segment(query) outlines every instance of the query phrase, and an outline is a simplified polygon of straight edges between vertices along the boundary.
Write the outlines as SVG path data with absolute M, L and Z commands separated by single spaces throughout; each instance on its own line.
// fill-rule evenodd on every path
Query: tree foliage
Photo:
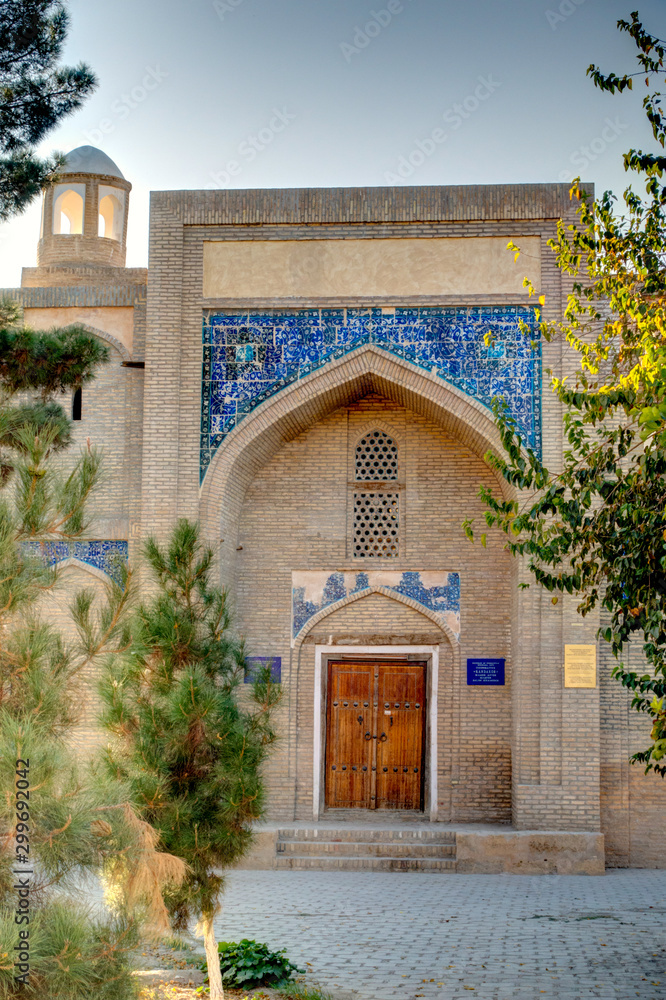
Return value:
M 0 482 L 6 483 L 14 469 L 15 454 L 32 455 L 32 461 L 23 470 L 40 465 L 40 478 L 49 477 L 54 488 L 47 492 L 53 501 L 62 497 L 63 488 L 75 493 L 80 485 L 78 509 L 82 510 L 82 502 L 90 491 L 85 484 L 97 460 L 82 458 L 71 477 L 64 479 L 53 464 L 42 464 L 51 455 L 68 447 L 71 441 L 69 418 L 54 398 L 90 382 L 101 365 L 109 362 L 109 348 L 79 325 L 38 332 L 20 323 L 20 310 L 12 300 L 0 301 L 0 450 Z M 31 534 L 51 534 L 58 529 L 55 522 L 48 526 L 46 513 L 48 504 L 35 521 L 39 500 L 47 494 L 33 476 L 34 495 L 32 504 L 15 508 L 26 514 L 30 510 L 32 521 Z M 67 528 L 79 532 L 81 527 L 73 522 Z M 59 478 L 62 486 L 55 490 L 55 483 Z M 17 405 L 15 398 L 19 393 L 22 399 Z
M 633 694 L 633 707 L 653 718 L 651 745 L 633 757 L 650 769 L 666 774 L 666 497 L 666 189 L 664 185 L 666 123 L 662 110 L 665 43 L 645 31 L 637 11 L 617 24 L 636 44 L 639 72 L 617 76 L 590 65 L 588 73 L 597 87 L 612 94 L 632 89 L 637 78 L 647 86 L 643 106 L 656 143 L 656 151 L 629 150 L 624 156 L 625 169 L 642 180 L 645 192 L 642 196 L 628 186 L 619 202 L 609 191 L 592 203 L 576 180 L 571 195 L 579 201 L 577 224 L 559 223 L 556 238 L 550 241 L 559 268 L 573 282 L 562 322 L 545 322 L 537 309 L 541 337 L 565 339 L 576 362 L 573 377 L 552 377 L 552 389 L 564 410 L 565 447 L 561 469 L 549 469 L 523 442 L 501 398 L 494 403 L 505 454 L 490 461 L 515 492 L 515 499 L 498 498 L 491 489 L 482 489 L 487 524 L 505 531 L 511 553 L 526 557 L 535 580 L 549 591 L 577 595 L 583 616 L 599 606 L 603 614 L 600 634 L 619 661 L 613 673 Z M 644 674 L 629 670 L 621 662 L 631 643 L 641 643 L 648 664 Z M 473 537 L 472 522 L 464 522 L 469 537 Z
M 95 610 L 92 592 L 78 594 L 74 610 L 80 641 L 67 644 L 45 615 L 42 601 L 58 586 L 58 572 L 44 558 L 44 543 L 80 538 L 89 525 L 85 507 L 101 478 L 101 454 L 89 445 L 66 467 L 57 454 L 70 442 L 69 420 L 51 395 L 94 376 L 94 367 L 107 357 L 106 350 L 84 331 L 41 334 L 15 327 L 16 314 L 6 307 L 0 331 L 0 443 L 4 448 L 0 494 L 0 785 L 5 793 L 0 798 L 0 998 L 27 995 L 14 964 L 19 931 L 27 929 L 15 923 L 17 876 L 29 871 L 30 915 L 30 972 L 26 992 L 50 1000 L 85 1000 L 92 994 L 110 1000 L 127 1000 L 134 995 L 127 954 L 136 941 L 138 909 L 156 926 L 164 926 L 166 913 L 159 888 L 184 874 L 183 863 L 158 851 L 157 834 L 137 815 L 130 802 L 130 788 L 78 759 L 71 745 L 72 731 L 81 714 L 84 672 L 99 655 L 128 643 L 127 617 L 132 587 L 107 586 L 107 603 Z M 86 875 L 95 873 L 122 887 L 125 903 L 106 921 L 94 919 L 81 899 L 63 904 L 57 893 L 80 890 Z M 17 800 L 17 759 L 30 762 L 20 779 L 30 785 L 28 798 Z M 19 390 L 23 401 L 14 403 Z
M 86 384 L 94 379 L 96 370 L 110 358 L 108 348 L 78 323 L 45 331 L 36 331 L 19 323 L 19 311 L 13 302 L 0 303 L 0 386 L 8 396 L 27 391 L 38 393 L 44 403 L 50 398 Z
M 40 527 L 50 528 L 50 537 L 72 537 L 71 495 L 80 498 L 94 487 L 99 471 L 99 457 L 88 451 L 71 477 L 71 492 L 60 492 L 61 483 L 49 468 L 48 448 L 18 456 L 13 481 L 0 502 L 0 785 L 5 791 L 0 806 L 0 997 L 24 994 L 15 978 L 14 951 L 19 929 L 14 920 L 17 875 L 30 863 L 30 988 L 49 1000 L 83 1000 L 93 992 L 110 1000 L 129 1000 L 133 993 L 126 954 L 136 943 L 137 924 L 133 914 L 139 906 L 154 925 L 165 925 L 161 886 L 184 875 L 183 863 L 157 851 L 158 836 L 136 813 L 130 802 L 130 789 L 101 770 L 87 767 L 76 755 L 71 744 L 72 731 L 79 718 L 83 695 L 82 674 L 97 655 L 128 644 L 126 611 L 132 595 L 128 579 L 124 590 L 109 583 L 106 604 L 95 614 L 92 593 L 79 593 L 74 610 L 78 626 L 85 620 L 85 642 L 67 646 L 56 628 L 40 615 L 39 600 L 57 584 L 57 575 L 26 542 L 34 543 Z M 58 892 L 80 893 L 85 875 L 95 873 L 122 887 L 125 903 L 110 921 L 94 920 L 82 901 L 58 902 Z M 27 761 L 31 798 L 18 806 L 11 791 L 16 785 L 16 761 Z M 40 516 L 32 511 L 34 492 L 40 492 Z
M 264 810 L 264 789 L 260 771 L 275 739 L 270 718 L 281 691 L 271 680 L 269 667 L 262 671 L 245 700 L 237 691 L 245 669 L 245 649 L 233 634 L 227 595 L 210 584 L 212 551 L 201 546 L 197 525 L 180 519 L 165 550 L 152 539 L 145 545 L 145 555 L 158 587 L 155 598 L 137 611 L 132 645 L 125 655 L 109 659 L 101 690 L 105 705 L 104 723 L 118 739 L 108 754 L 109 773 L 132 785 L 134 799 L 144 819 L 157 829 L 166 850 L 187 862 L 190 871 L 183 883 L 165 896 L 175 929 L 186 927 L 193 914 L 202 918 L 212 998 L 222 996 L 218 954 L 212 927 L 224 878 L 216 869 L 232 866 L 248 849 L 252 840 L 251 824 Z
M 66 67 L 58 65 L 69 26 L 69 18 L 62 0 L 0 0 L 0 154 L 0 222 L 21 212 L 54 177 L 63 157 L 38 158 L 33 150 L 65 117 L 80 107 L 96 85 L 95 76 L 87 66 Z

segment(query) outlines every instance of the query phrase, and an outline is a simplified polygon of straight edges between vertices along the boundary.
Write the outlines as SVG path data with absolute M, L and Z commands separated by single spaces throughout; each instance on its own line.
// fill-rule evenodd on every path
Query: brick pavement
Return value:
M 586 998 L 661 1000 L 666 997 L 666 871 L 612 870 L 605 877 L 555 876 L 452 875 L 414 873 L 235 871 L 228 875 L 224 909 L 215 922 L 220 939 L 256 938 L 279 948 L 286 947 L 292 961 L 308 967 L 309 981 L 331 992 L 334 997 L 362 1000 L 458 1000 L 473 993 L 481 1000 L 582 1000 Z

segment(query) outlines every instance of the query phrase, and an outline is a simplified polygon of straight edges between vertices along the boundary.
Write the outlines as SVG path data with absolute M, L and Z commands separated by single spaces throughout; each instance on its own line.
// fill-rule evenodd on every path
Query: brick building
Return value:
M 34 328 L 80 322 L 111 347 L 112 363 L 72 401 L 77 438 L 104 445 L 108 480 L 95 505 L 91 541 L 53 547 L 68 588 L 103 580 L 118 553 L 133 559 L 147 534 L 164 538 L 177 517 L 197 518 L 219 556 L 220 580 L 231 589 L 252 662 L 271 660 L 284 685 L 279 748 L 268 769 L 270 819 L 254 863 L 292 863 L 294 848 L 279 841 L 288 826 L 306 862 L 312 841 L 336 824 L 338 841 L 363 839 L 357 830 L 404 820 L 403 839 L 457 844 L 458 871 L 602 871 L 606 865 L 661 866 L 658 835 L 666 815 L 665 785 L 627 764 L 646 732 L 616 681 L 603 644 L 591 677 L 564 680 L 565 647 L 595 646 L 597 622 L 579 618 L 567 598 L 556 606 L 537 588 L 518 590 L 527 574 L 491 533 L 486 549 L 465 541 L 462 518 L 482 515 L 479 486 L 506 489 L 483 459 L 499 443 L 489 404 L 503 393 L 526 441 L 556 468 L 562 448 L 562 415 L 541 371 L 562 371 L 566 362 L 559 342 L 532 349 L 518 323 L 535 324 L 534 309 L 522 285 L 525 273 L 544 296 L 546 318 L 560 317 L 568 289 L 547 245 L 559 219 L 573 215 L 567 185 L 156 192 L 151 197 L 149 269 L 124 267 L 130 185 L 104 152 L 84 146 L 70 154 L 58 185 L 45 193 L 37 267 L 24 269 L 21 289 L 10 290 Z M 511 239 L 523 248 L 518 263 L 506 248 Z M 92 738 L 92 711 L 81 739 Z

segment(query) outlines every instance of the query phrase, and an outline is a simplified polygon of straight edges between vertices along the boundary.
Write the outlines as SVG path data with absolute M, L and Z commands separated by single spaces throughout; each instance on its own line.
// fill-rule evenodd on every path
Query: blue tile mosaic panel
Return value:
M 519 321 L 523 319 L 536 339 L 534 308 L 513 306 L 462 308 L 330 309 L 274 310 L 212 313 L 204 315 L 200 468 L 201 481 L 215 452 L 229 432 L 258 405 L 288 385 L 365 344 L 373 344 L 436 375 L 489 407 L 494 397 L 503 395 L 527 445 L 540 452 L 541 441 L 541 354 L 520 331 Z M 491 330 L 494 342 L 489 346 L 484 343 L 484 335 Z
M 121 582 L 120 566 L 128 563 L 128 542 L 121 540 L 88 540 L 84 541 L 25 541 L 22 546 L 24 553 L 43 558 L 47 565 L 55 565 L 72 558 L 104 572 L 118 583 Z
M 441 616 L 443 621 L 458 639 L 460 634 L 460 574 L 435 571 L 393 571 L 377 570 L 365 572 L 296 571 L 292 572 L 292 634 L 295 638 L 311 618 L 322 610 L 353 594 L 359 594 L 372 587 L 383 587 L 410 598 Z

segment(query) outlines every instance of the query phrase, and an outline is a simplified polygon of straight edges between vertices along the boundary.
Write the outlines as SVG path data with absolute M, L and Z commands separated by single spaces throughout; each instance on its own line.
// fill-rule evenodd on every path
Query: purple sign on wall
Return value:
M 276 683 L 281 683 L 281 657 L 247 657 L 245 663 L 245 668 L 244 683 L 254 683 L 258 670 L 271 665 L 271 680 Z
M 492 686 L 501 686 L 505 684 L 505 659 L 497 658 L 493 658 L 477 659 L 471 658 L 467 660 L 467 685 Z

